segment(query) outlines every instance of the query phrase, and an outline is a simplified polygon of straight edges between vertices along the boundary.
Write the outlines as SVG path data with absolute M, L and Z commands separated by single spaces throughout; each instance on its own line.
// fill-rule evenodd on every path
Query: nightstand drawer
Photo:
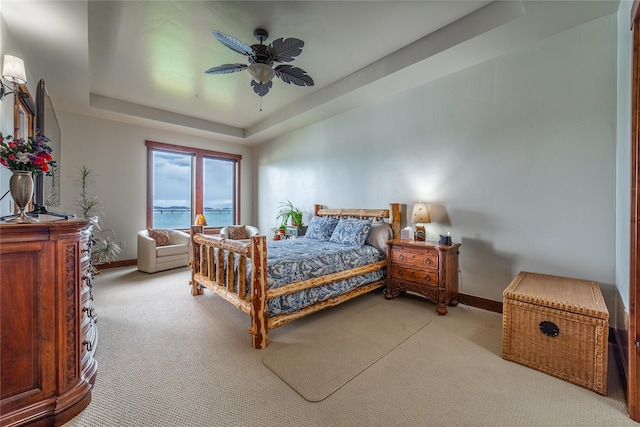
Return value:
M 439 258 L 437 252 L 433 252 L 424 250 L 414 250 L 403 248 L 394 248 L 391 254 L 392 263 L 396 263 L 410 266 L 416 268 L 438 269 L 438 260 Z
M 418 282 L 427 285 L 438 286 L 438 271 L 432 271 L 401 267 L 394 265 L 392 267 L 392 276 L 394 279 L 405 280 L 414 282 Z

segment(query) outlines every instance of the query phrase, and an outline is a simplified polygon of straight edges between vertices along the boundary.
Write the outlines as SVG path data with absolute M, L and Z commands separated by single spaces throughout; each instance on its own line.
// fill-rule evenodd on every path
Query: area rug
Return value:
M 325 399 L 393 350 L 429 323 L 431 314 L 422 307 L 394 303 L 394 301 L 385 301 L 345 319 L 337 325 L 327 328 L 318 334 L 295 343 L 288 344 L 264 356 L 263 363 L 280 378 L 305 399 L 311 402 L 317 402 Z

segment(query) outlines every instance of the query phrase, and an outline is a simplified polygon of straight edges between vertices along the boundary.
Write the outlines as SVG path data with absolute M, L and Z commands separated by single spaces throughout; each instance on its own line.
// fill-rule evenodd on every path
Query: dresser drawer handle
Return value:
M 406 259 L 405 258 L 404 254 L 399 254 L 398 259 L 402 261 L 402 260 Z
M 93 319 L 95 316 L 95 309 L 92 307 L 83 307 L 82 311 L 87 313 L 87 315 L 88 317 Z
M 432 263 L 431 259 L 428 257 L 427 256 L 424 260 L 424 263 L 428 265 L 431 265 Z
M 430 280 L 430 276 L 429 274 L 425 274 L 424 279 L 427 282 L 431 281 Z
M 88 287 L 92 287 L 92 275 L 83 275 L 81 279 L 81 280 L 86 282 L 86 284 Z

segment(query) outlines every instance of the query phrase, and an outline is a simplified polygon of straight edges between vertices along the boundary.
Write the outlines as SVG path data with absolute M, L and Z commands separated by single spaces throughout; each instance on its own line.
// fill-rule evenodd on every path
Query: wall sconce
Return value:
M 26 84 L 27 82 L 24 61 L 20 58 L 10 55 L 5 55 L 4 57 L 2 73 L 2 78 L 14 84 L 13 91 L 8 90 L 8 86 L 0 79 L 0 101 L 4 100 L 5 96 L 14 93 L 15 95 L 15 84 Z
M 429 223 L 431 222 L 426 203 L 416 203 L 413 208 L 412 215 L 412 222 L 416 224 L 416 228 L 414 240 L 419 241 L 426 241 L 426 234 L 425 230 L 424 223 Z

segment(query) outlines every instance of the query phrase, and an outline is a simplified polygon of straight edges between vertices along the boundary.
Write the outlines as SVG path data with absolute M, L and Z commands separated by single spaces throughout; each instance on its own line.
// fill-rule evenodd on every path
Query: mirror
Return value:
M 34 135 L 34 127 L 35 105 L 34 99 L 31 96 L 26 85 L 18 84 L 15 85 L 14 108 L 14 138 L 27 138 Z

